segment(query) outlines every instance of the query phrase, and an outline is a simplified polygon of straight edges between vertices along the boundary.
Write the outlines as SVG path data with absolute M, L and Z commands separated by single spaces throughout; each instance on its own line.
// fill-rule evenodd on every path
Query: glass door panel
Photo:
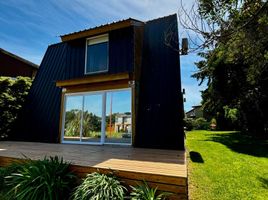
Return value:
M 80 141 L 81 122 L 82 106 L 82 96 L 66 96 L 65 116 L 64 131 L 63 141 Z
M 92 94 L 84 96 L 84 105 L 82 121 L 82 142 L 87 142 L 100 143 L 101 141 L 101 134 L 102 114 L 102 103 L 103 95 L 102 93 L 100 94 Z
M 127 144 L 131 144 L 132 133 L 131 126 L 132 128 L 131 121 L 132 123 L 131 116 L 131 90 L 117 90 L 119 91 L 115 91 L 107 92 L 106 105 L 106 132 L 105 143 L 114 143 Z

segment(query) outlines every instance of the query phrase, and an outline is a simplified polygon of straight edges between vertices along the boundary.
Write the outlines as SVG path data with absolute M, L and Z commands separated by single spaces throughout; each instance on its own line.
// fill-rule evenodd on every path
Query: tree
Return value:
M 77 109 L 73 109 L 71 110 L 66 112 L 65 121 L 65 135 L 68 136 L 80 136 L 81 118 L 81 116 L 82 110 Z M 91 132 L 100 132 L 101 128 L 101 118 L 90 112 L 86 111 L 85 110 L 83 114 L 82 129 L 82 136 L 87 137 L 87 136 L 91 136 Z
M 88 111 L 84 112 L 83 121 L 83 136 L 91 135 L 89 133 L 94 131 L 95 132 L 100 132 L 101 130 L 101 117 L 99 117 L 94 114 L 90 112 L 90 114 Z
M 217 127 L 224 128 L 232 128 L 241 129 L 255 136 L 262 137 L 267 137 L 268 123 L 268 92 L 267 88 L 268 82 L 268 37 L 267 33 L 268 27 L 268 1 L 258 0 L 198 0 L 197 12 L 192 20 L 193 23 L 198 15 L 202 26 L 194 26 L 190 28 L 203 36 L 204 42 L 200 45 L 203 49 L 202 53 L 198 54 L 205 59 L 195 64 L 198 66 L 198 72 L 193 75 L 202 84 L 206 79 L 208 87 L 202 94 L 204 110 L 211 117 L 216 117 L 217 123 Z

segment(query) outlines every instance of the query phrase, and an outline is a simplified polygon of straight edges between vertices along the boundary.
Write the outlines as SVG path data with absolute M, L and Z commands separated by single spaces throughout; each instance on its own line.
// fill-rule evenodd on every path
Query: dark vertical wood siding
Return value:
M 136 140 L 135 141 L 136 146 L 140 147 L 178 149 L 184 149 L 183 116 L 183 105 L 181 93 L 180 66 L 178 47 L 178 36 L 177 19 L 176 15 L 167 17 L 147 22 L 144 29 L 143 53 L 142 62 L 140 83 L 138 116 Z M 172 39 L 167 45 L 164 40 L 172 33 Z
M 109 74 L 113 74 L 123 72 L 132 72 L 134 67 L 134 52 L 133 35 L 134 35 L 133 31 L 133 27 L 129 27 L 131 28 L 126 28 L 119 31 L 118 30 L 110 32 L 109 35 Z
M 61 44 L 53 45 L 48 48 L 39 69 L 31 88 L 29 94 L 27 101 L 22 113 L 19 117 L 18 124 L 12 135 L 12 139 L 21 140 L 37 141 L 48 142 L 56 142 L 58 139 L 58 130 L 60 111 L 60 99 L 61 89 L 54 86 L 56 80 L 64 78 L 64 69 L 66 65 L 66 54 L 68 45 L 63 43 Z
M 86 38 L 70 42 L 68 43 L 61 43 L 49 46 L 30 90 L 28 99 L 24 108 L 18 120 L 17 125 L 14 129 L 11 139 L 18 140 L 38 141 L 47 142 L 59 142 L 59 127 L 61 99 L 61 89 L 56 87 L 56 80 L 66 80 L 76 78 L 80 78 L 91 75 L 84 75 L 85 61 L 85 54 Z M 113 74 L 133 71 L 133 59 L 134 55 L 133 48 L 133 28 L 131 27 L 120 30 L 112 31 L 109 35 L 109 74 Z

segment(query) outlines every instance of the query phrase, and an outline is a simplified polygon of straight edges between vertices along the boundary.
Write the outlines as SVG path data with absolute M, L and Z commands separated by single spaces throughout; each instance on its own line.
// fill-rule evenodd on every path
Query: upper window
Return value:
M 88 74 L 95 73 L 104 72 L 108 71 L 108 34 L 104 35 L 103 35 L 87 39 L 86 52 L 86 60 L 85 73 Z

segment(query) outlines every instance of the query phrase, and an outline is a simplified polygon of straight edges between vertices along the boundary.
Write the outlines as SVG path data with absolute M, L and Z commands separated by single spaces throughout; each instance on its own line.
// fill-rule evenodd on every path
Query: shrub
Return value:
M 0 139 L 2 138 L 6 138 L 11 130 L 11 128 L 13 124 L 17 117 L 19 111 L 24 103 L 32 82 L 31 78 L 25 77 L 18 77 L 14 79 L 7 77 L 0 77 L 0 111 L 1 109 L 0 116 Z
M 130 199 L 135 200 L 162 200 L 166 198 L 166 197 L 170 195 L 170 193 L 161 193 L 157 194 L 157 188 L 150 188 L 146 182 L 144 181 L 142 185 L 134 186 L 136 187 L 131 186 L 132 190 L 131 194 L 130 194 L 132 198 Z
M 27 163 L 22 164 L 20 168 L 15 172 L 5 178 L 7 186 L 11 187 L 8 193 L 9 196 L 14 196 L 14 199 L 19 200 L 27 199 L 36 200 L 43 200 L 41 199 L 50 200 L 67 199 L 74 185 L 76 178 L 73 173 L 69 171 L 69 164 L 60 159 L 56 155 L 56 157 L 45 158 L 42 160 L 35 161 L 31 160 L 28 160 Z
M 194 129 L 199 130 L 209 130 L 210 128 L 210 123 L 205 120 L 205 119 L 201 117 L 196 119 L 195 120 L 195 125 Z
M 113 174 L 108 175 L 102 174 L 95 172 L 94 173 L 88 174 L 86 178 L 83 181 L 76 189 L 73 195 L 73 199 L 76 200 L 112 200 L 119 200 L 124 199 L 124 196 L 126 189 L 125 187 L 121 185 L 120 181 L 117 180 Z
M 191 118 L 184 118 L 184 128 L 185 126 L 187 131 L 191 131 L 194 127 L 194 120 Z
M 210 128 L 211 130 L 215 130 L 217 126 L 217 120 L 214 118 L 212 118 L 210 122 Z
M 224 110 L 224 114 L 225 118 L 230 120 L 233 124 L 238 121 L 239 115 L 239 110 L 236 108 L 231 108 L 227 106 L 224 106 L 223 108 Z

